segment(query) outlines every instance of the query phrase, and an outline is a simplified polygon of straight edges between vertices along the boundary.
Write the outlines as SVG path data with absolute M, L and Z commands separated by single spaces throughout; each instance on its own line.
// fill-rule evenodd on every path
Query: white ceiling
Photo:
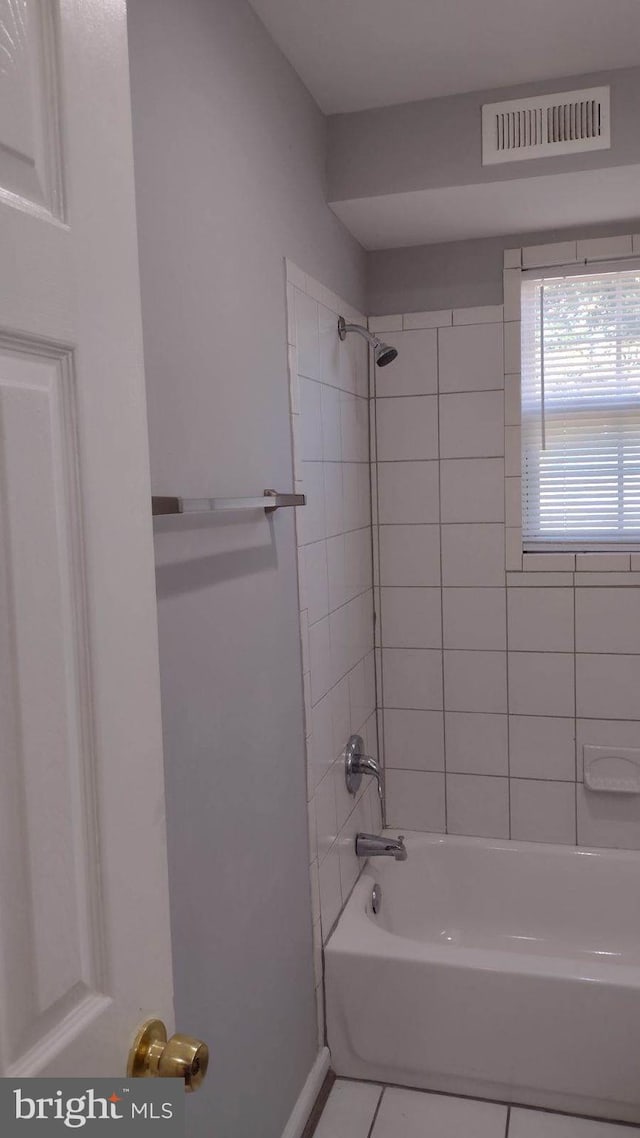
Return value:
M 640 166 L 628 166 L 550 175 L 498 183 L 458 186 L 334 202 L 330 206 L 366 250 L 384 249 L 588 225 L 596 223 L 620 221 L 637 216 Z
M 428 98 L 640 64 L 640 0 L 251 0 L 251 4 L 325 113 L 344 112 Z

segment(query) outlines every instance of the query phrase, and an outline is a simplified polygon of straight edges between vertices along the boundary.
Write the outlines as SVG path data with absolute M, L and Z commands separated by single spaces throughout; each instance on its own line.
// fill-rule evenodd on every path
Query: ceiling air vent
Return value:
M 610 87 L 593 88 L 483 105 L 482 118 L 483 165 L 508 162 L 610 148 Z

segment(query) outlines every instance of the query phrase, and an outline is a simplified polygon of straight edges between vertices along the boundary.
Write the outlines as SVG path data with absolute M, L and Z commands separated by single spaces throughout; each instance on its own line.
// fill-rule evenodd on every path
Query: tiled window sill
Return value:
M 640 553 L 606 552 L 553 552 L 524 552 L 522 556 L 522 570 L 529 572 L 593 572 L 602 573 L 613 572 L 617 573 L 640 569 Z
M 512 557 L 507 566 L 507 582 L 512 586 L 528 584 L 582 586 L 588 585 L 601 586 L 640 586 L 640 553 L 591 552 L 587 553 L 553 552 L 523 552 L 518 558 Z

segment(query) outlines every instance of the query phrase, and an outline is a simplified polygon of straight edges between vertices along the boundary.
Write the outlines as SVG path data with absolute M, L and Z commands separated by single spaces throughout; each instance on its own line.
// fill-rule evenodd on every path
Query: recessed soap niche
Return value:
M 592 745 L 583 745 L 584 782 L 589 791 L 622 794 L 640 794 L 640 749 L 633 748 L 609 748 Z

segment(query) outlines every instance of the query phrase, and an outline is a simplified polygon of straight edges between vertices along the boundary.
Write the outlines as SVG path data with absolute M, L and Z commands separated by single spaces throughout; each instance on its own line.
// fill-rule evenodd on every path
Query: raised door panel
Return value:
M 58 63 L 57 0 L 0 0 L 0 196 L 6 201 L 35 212 L 42 212 L 61 218 L 63 213 L 60 131 L 58 108 Z
M 1 766 L 4 786 L 0 799 L 0 888 L 3 912 L 12 916 L 3 921 L 0 934 L 5 1000 L 0 1011 L 0 1026 L 4 1074 L 39 1067 L 37 1051 L 48 1052 L 55 1043 L 65 1044 L 107 1005 L 105 965 L 99 950 L 103 941 L 98 868 L 99 840 L 95 820 L 94 751 L 85 606 L 83 532 L 80 510 L 72 353 L 39 344 L 6 340 L 0 344 L 0 622 L 0 715 L 3 725 Z

